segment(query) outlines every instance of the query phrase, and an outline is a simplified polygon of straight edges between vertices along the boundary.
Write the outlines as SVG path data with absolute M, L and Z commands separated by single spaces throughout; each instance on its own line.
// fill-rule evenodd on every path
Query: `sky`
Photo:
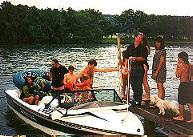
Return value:
M 92 9 L 98 10 L 104 14 L 119 15 L 124 11 L 129 9 L 133 9 L 134 11 L 138 10 L 142 11 L 147 14 L 164 15 L 186 16 L 193 16 L 193 10 L 192 6 L 193 0 L 8 0 L 6 1 L 10 1 L 13 5 L 23 4 L 22 5 L 34 6 L 40 9 L 44 9 L 48 8 L 55 9 L 62 9 L 60 8 L 66 9 L 70 7 L 75 10 L 79 10 L 91 8 Z M 1 0 L 0 1 L 1 3 L 6 0 Z

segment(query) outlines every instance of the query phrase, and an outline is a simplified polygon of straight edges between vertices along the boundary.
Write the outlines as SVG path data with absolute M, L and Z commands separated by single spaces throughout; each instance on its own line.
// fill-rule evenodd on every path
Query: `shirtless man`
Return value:
M 189 90 L 190 72 L 190 67 L 188 59 L 188 54 L 185 52 L 181 52 L 178 54 L 178 58 L 176 70 L 176 77 L 180 79 L 180 84 L 178 90 L 178 95 L 179 111 L 180 112 L 179 116 L 172 118 L 175 120 L 184 120 L 184 105 L 185 105 L 190 102 L 188 101 L 189 91 L 191 90 Z M 192 119 L 191 121 L 193 121 Z
M 90 83 L 90 80 L 86 74 L 84 74 L 81 78 L 80 76 L 80 81 L 78 84 L 77 82 L 75 86 L 76 90 L 91 90 L 90 85 L 91 81 Z
M 87 75 L 90 80 L 90 88 L 92 88 L 94 75 L 95 72 L 109 72 L 118 71 L 118 69 L 116 68 L 96 68 L 97 64 L 96 60 L 95 59 L 91 59 L 88 61 L 88 65 L 79 72 L 76 78 L 76 81 L 81 77 L 85 75 Z
M 75 79 L 76 81 L 76 75 L 74 73 L 74 66 L 70 65 L 68 68 L 68 71 L 70 71 L 66 74 L 64 74 L 64 84 L 66 88 L 66 90 L 68 90 L 72 91 L 74 87 L 74 86 L 76 83 Z

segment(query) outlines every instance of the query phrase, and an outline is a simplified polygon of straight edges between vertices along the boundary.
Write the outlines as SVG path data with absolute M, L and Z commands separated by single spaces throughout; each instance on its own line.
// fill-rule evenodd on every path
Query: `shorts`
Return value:
M 188 87 L 188 92 L 187 95 L 188 93 L 187 98 L 187 103 L 193 104 L 193 81 L 190 81 Z
M 178 100 L 179 104 L 184 105 L 188 103 L 188 102 L 189 96 L 188 98 L 189 94 L 188 95 L 189 91 L 189 88 L 190 90 L 189 85 L 190 85 L 189 82 L 184 82 L 180 83 L 180 84 L 178 88 Z

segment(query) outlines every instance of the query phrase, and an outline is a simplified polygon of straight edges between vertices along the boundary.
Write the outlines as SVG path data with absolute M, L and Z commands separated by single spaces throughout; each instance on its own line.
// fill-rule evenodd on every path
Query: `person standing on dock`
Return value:
M 126 52 L 126 57 L 129 61 L 131 69 L 130 70 L 130 77 L 131 87 L 133 91 L 133 101 L 130 103 L 134 106 L 141 107 L 142 98 L 143 90 L 142 86 L 143 82 L 144 74 L 144 65 L 145 59 L 147 56 L 148 55 L 147 50 L 145 46 L 143 46 L 143 40 L 144 36 L 143 33 L 137 33 L 139 34 L 135 37 L 134 44 L 127 47 Z
M 149 65 L 147 61 L 148 56 L 146 56 L 144 63 L 144 67 L 145 73 L 144 71 L 143 86 L 145 91 L 145 95 L 143 97 L 144 102 L 145 101 L 149 101 L 150 99 L 150 87 L 148 81 L 148 75 L 147 77 L 148 73 L 147 75 L 149 69 Z M 146 37 L 145 36 L 143 40 L 143 44 L 146 48 L 148 53 L 147 55 L 151 54 L 150 53 L 150 46 Z
M 164 40 L 162 36 L 158 36 L 155 41 L 155 48 L 156 50 L 153 58 L 152 71 L 152 79 L 154 79 L 156 81 L 157 85 L 158 93 L 158 97 L 164 100 L 165 96 L 165 89 L 164 84 L 166 81 L 166 52 L 165 47 Z
M 192 106 L 193 102 L 193 99 L 191 98 L 193 93 L 191 93 L 192 91 L 192 89 L 190 89 L 190 73 L 191 67 L 188 60 L 188 54 L 185 52 L 180 52 L 178 55 L 178 59 L 176 69 L 176 77 L 180 79 L 180 84 L 178 90 L 178 96 L 179 108 L 179 112 L 180 112 L 179 116 L 172 118 L 175 120 L 184 120 L 184 105 L 188 104 Z M 193 119 L 191 115 L 191 120 L 187 121 L 189 122 L 193 122 Z M 190 107 L 191 114 L 192 116 L 192 107 Z
M 125 49 L 122 53 L 122 58 L 123 58 L 119 64 L 121 67 L 120 66 L 121 70 L 121 79 L 119 80 L 123 81 L 121 83 L 120 96 L 122 100 L 122 101 L 126 101 L 127 99 L 129 100 L 130 95 L 128 87 L 128 64 L 127 64 L 128 62 L 125 63 L 125 61 L 128 59 L 125 57 L 126 51 Z

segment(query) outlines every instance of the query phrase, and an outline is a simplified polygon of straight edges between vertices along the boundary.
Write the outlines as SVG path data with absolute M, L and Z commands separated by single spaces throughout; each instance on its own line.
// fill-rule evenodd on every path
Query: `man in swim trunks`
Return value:
M 188 59 L 188 54 L 185 52 L 181 52 L 178 54 L 178 58 L 176 70 L 176 77 L 180 79 L 180 84 L 178 90 L 178 96 L 179 108 L 179 112 L 180 112 L 179 116 L 172 118 L 175 120 L 184 120 L 184 105 L 186 105 L 188 100 L 187 101 L 189 94 L 189 89 L 190 73 L 190 67 Z

